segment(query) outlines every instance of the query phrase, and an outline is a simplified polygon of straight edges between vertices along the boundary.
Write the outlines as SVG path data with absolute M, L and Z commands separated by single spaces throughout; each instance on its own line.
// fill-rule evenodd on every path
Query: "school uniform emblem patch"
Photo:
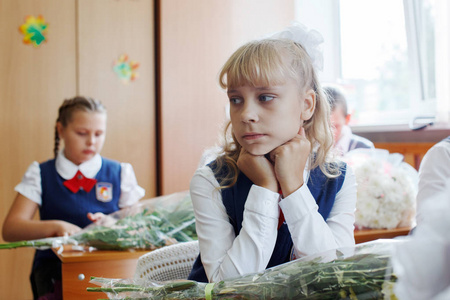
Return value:
M 96 196 L 97 200 L 104 202 L 108 202 L 112 200 L 113 196 L 113 188 L 111 183 L 102 182 L 98 182 L 96 185 Z

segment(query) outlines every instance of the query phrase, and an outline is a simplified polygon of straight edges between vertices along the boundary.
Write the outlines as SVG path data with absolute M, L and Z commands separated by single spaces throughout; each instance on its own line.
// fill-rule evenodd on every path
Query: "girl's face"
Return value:
M 78 165 L 92 158 L 101 151 L 104 143 L 106 130 L 106 114 L 103 113 L 93 112 L 75 111 L 72 115 L 71 121 L 64 127 L 58 121 L 57 127 L 60 138 L 64 141 L 64 156 L 75 164 Z
M 330 120 L 333 127 L 334 142 L 337 143 L 340 139 L 343 127 L 348 124 L 349 118 L 345 116 L 345 114 L 342 108 L 343 107 L 338 106 L 331 112 L 330 116 Z
M 271 86 L 254 87 L 250 85 L 245 85 L 240 87 L 228 89 L 227 93 L 230 100 L 230 116 L 234 135 L 241 146 L 250 153 L 254 155 L 264 155 L 295 137 L 304 121 L 309 119 L 313 115 L 315 104 L 315 94 L 311 89 L 303 94 L 300 89 L 298 84 L 295 80 L 291 79 L 282 84 Z

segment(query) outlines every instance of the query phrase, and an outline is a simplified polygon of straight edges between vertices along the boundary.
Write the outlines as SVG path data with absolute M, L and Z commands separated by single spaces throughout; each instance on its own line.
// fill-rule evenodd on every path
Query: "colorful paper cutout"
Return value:
M 116 74 L 118 75 L 122 82 L 126 84 L 137 79 L 139 74 L 135 71 L 139 68 L 139 63 L 135 61 L 131 61 L 133 60 L 128 61 L 128 55 L 124 54 L 123 54 L 121 55 L 120 55 L 118 60 L 115 61 L 113 69 Z
M 30 16 L 25 17 L 25 23 L 19 27 L 19 31 L 24 35 L 23 42 L 25 44 L 31 44 L 35 47 L 38 47 L 41 43 L 46 42 L 46 36 L 48 27 L 48 23 L 45 22 L 44 16 L 39 15 L 38 17 Z

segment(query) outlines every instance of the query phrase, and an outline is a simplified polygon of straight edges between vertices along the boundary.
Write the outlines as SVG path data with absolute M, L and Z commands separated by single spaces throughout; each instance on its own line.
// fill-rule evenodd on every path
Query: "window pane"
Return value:
M 340 82 L 346 90 L 350 112 L 353 111 L 352 124 L 379 124 L 392 123 L 393 120 L 380 117 L 380 113 L 388 111 L 402 113 L 404 118 L 408 120 L 408 112 L 411 106 L 409 90 L 411 80 L 409 75 L 408 56 L 403 0 L 341 0 L 340 5 L 342 77 Z M 401 122 L 400 118 L 395 118 Z
M 420 60 L 420 64 L 422 77 L 423 92 L 422 99 L 432 99 L 436 98 L 435 75 L 435 21 L 436 13 L 435 9 L 436 5 L 434 0 L 414 0 L 414 7 L 416 18 L 416 28 L 419 40 L 418 44 Z

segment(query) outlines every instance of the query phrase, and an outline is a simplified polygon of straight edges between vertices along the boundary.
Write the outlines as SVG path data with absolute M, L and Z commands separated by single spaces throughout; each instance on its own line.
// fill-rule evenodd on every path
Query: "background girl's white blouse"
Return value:
M 119 201 L 119 207 L 121 208 L 133 205 L 135 203 L 145 195 L 145 190 L 137 184 L 137 180 L 132 165 L 128 163 L 121 163 L 121 195 Z M 39 205 L 42 205 L 42 199 L 41 174 L 39 164 L 38 162 L 34 161 L 28 168 L 23 177 L 21 182 L 15 187 L 15 191 L 21 194 Z M 101 156 L 97 154 L 92 159 L 77 166 L 64 157 L 63 153 L 61 151 L 56 160 L 56 167 L 58 174 L 66 180 L 72 178 L 79 169 L 87 178 L 93 178 L 97 174 L 101 167 Z

